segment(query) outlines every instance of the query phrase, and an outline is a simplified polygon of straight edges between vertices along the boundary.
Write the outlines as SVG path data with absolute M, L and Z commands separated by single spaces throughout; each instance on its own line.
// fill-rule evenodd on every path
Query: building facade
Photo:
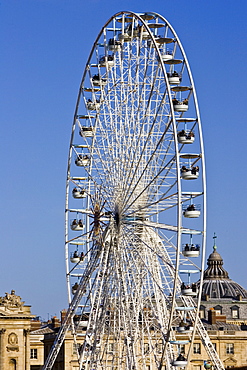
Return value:
M 13 289 L 10 294 L 6 293 L 4 297 L 0 297 L 0 370 L 15 370 L 19 369 L 28 370 L 30 369 L 30 343 L 31 321 L 33 317 L 31 314 L 30 306 L 24 305 L 25 302 L 22 302 L 21 297 L 16 295 Z
M 215 245 L 207 261 L 207 268 L 204 273 L 200 311 L 200 317 L 225 368 L 247 370 L 247 291 L 237 283 L 230 279 L 228 273 L 223 267 L 223 260 Z M 0 370 L 41 370 L 65 315 L 67 311 L 62 311 L 60 319 L 53 317 L 51 321 L 43 324 L 31 314 L 30 306 L 24 305 L 20 297 L 12 290 L 10 294 L 6 293 L 4 297 L 0 297 Z M 53 369 L 58 370 L 79 370 L 77 358 L 77 352 L 72 335 L 68 332 Z M 188 370 L 203 370 L 205 363 L 209 358 L 199 337 L 196 335 L 191 356 L 189 360 Z M 182 353 L 187 354 L 189 345 L 186 344 L 180 348 Z M 85 326 L 82 330 L 82 343 L 86 330 L 86 320 Z M 182 341 L 187 339 L 185 335 L 179 334 Z

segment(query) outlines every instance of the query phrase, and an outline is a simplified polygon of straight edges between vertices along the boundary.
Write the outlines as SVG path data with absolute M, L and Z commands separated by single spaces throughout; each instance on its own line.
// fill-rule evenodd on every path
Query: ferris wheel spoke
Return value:
M 134 199 L 129 202 L 128 201 L 130 199 L 131 195 L 129 197 L 127 201 L 126 200 L 125 203 L 125 212 L 144 194 L 151 186 L 152 185 L 154 184 L 155 180 L 159 179 L 159 178 L 164 170 L 168 167 L 173 164 L 174 160 L 174 158 L 172 158 L 163 166 L 165 167 L 161 167 L 156 174 L 151 177 L 148 183 L 146 183 L 138 193 L 133 191 L 134 197 Z M 175 182 L 177 182 L 177 180 L 175 177 Z M 137 186 L 138 185 L 135 185 L 135 189 Z M 140 176 L 142 176 L 141 174 Z
M 133 155 L 133 159 L 136 156 L 140 141 L 143 135 L 143 128 L 148 119 L 148 112 L 151 100 L 151 98 L 153 90 L 151 89 L 148 99 L 146 104 L 145 111 L 143 114 L 144 119 L 141 125 L 141 129 L 139 130 L 139 134 L 137 131 L 137 140 L 132 140 L 132 143 L 136 142 Z M 156 121 L 156 117 L 154 115 L 154 118 L 151 124 L 151 127 L 146 137 L 146 145 L 148 144 L 149 140 L 151 134 Z M 138 168 L 138 166 L 141 160 L 143 155 L 145 152 L 145 147 L 144 147 L 141 154 L 138 154 L 139 158 L 138 163 L 135 167 Z M 132 159 L 132 165 L 130 169 L 129 173 L 130 175 L 134 163 L 132 158 L 128 157 L 127 156 L 127 161 Z M 161 107 L 163 102 L 164 97 L 161 102 L 159 103 Z M 126 181 L 126 185 L 128 183 L 129 175 L 128 176 Z M 139 121 L 138 117 L 136 117 L 135 122 Z M 153 84 L 155 84 L 155 77 L 154 79 Z M 144 81 L 144 87 L 145 85 L 145 79 Z M 131 153 L 131 149 L 129 152 Z M 137 113 L 138 115 L 138 110 Z
M 136 183 L 134 186 L 133 191 L 135 190 L 135 189 L 141 181 L 143 176 L 148 172 L 148 167 L 149 167 L 157 152 L 164 139 L 166 133 L 169 127 L 169 125 L 168 125 L 165 131 L 162 135 L 155 147 L 153 149 L 151 156 L 149 156 L 149 157 L 145 164 L 145 168 L 143 170 L 140 174 Z M 128 189 L 133 189 L 131 187 L 133 181 L 135 181 L 135 176 L 136 174 L 142 158 L 143 155 L 144 157 L 145 152 L 145 148 L 143 148 L 143 150 L 140 156 L 133 175 L 132 174 L 132 179 L 129 185 L 128 184 Z M 166 154 L 162 160 L 162 162 L 160 165 L 161 168 L 164 168 L 163 167 L 164 162 L 166 159 Z M 127 197 L 125 204 L 128 202 L 128 194 L 129 193 L 125 194 L 125 197 Z M 168 165 L 167 163 L 164 167 L 167 167 Z M 173 162 L 170 163 L 173 165 Z M 127 191 L 129 192 L 131 190 Z

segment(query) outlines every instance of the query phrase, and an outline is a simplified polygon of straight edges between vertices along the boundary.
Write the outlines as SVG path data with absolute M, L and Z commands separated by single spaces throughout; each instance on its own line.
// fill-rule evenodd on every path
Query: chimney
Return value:
M 60 323 L 59 319 L 55 316 L 53 317 L 52 318 L 52 324 L 53 328 L 57 328 L 60 327 Z
M 60 311 L 61 323 L 61 325 L 64 321 L 65 317 L 67 313 L 67 310 L 66 309 L 62 309 L 64 310 Z
M 39 320 L 35 319 L 37 320 L 32 320 L 31 323 L 31 331 L 33 331 L 37 330 L 41 328 L 41 324 L 40 320 Z
M 216 324 L 216 311 L 212 308 L 210 308 L 208 312 L 208 320 L 210 324 Z

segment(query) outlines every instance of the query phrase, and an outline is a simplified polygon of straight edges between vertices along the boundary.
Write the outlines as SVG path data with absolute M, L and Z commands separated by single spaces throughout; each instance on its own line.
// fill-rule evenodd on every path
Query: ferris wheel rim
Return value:
M 96 40 L 91 51 L 87 64 L 88 65 L 91 59 L 93 53 L 95 49 L 95 46 L 101 35 L 104 29 L 113 19 L 122 14 L 125 14 L 125 11 L 117 13 L 108 20 L 108 21 L 103 27 Z M 143 24 L 146 29 L 150 34 L 152 41 L 154 42 L 157 53 L 160 56 L 159 50 L 156 44 L 153 36 L 146 25 L 138 14 L 130 12 L 126 12 L 126 14 L 130 14 L 134 16 L 140 20 Z M 73 128 L 76 124 L 77 114 L 77 110 L 85 77 L 87 73 L 87 68 L 85 68 L 81 84 L 76 107 L 76 112 L 74 117 L 74 121 Z M 182 219 L 181 213 L 178 212 L 178 219 L 177 224 L 178 224 L 177 228 L 178 242 L 177 244 L 179 245 L 182 232 L 181 223 L 181 217 Z M 174 113 L 170 91 L 169 92 L 169 96 L 170 104 L 172 115 L 172 122 L 174 133 L 176 133 L 176 119 Z M 176 155 L 176 161 L 179 165 L 180 161 L 177 138 L 176 140 L 177 135 L 175 135 Z M 69 171 L 72 159 L 72 150 L 69 158 L 67 182 L 70 181 Z M 180 185 L 180 169 L 178 164 L 177 167 L 177 177 L 178 189 Z M 182 203 L 181 202 L 182 193 L 181 188 L 178 191 L 178 204 Z M 168 87 L 168 83 L 167 76 L 165 72 L 165 68 L 162 63 L 163 74 L 165 78 Z M 176 273 L 178 274 L 179 270 L 179 257 L 177 261 Z M 197 120 L 200 120 L 199 111 L 198 109 Z M 177 247 L 177 254 L 179 254 L 180 247 Z M 195 94 L 195 87 L 192 92 Z M 73 136 L 70 141 L 73 142 Z M 157 16 L 157 13 L 152 13 L 154 14 Z M 161 19 L 163 17 L 158 15 Z M 176 276 L 175 280 L 178 278 Z M 74 128 L 73 131 L 74 134 Z M 174 291 L 175 293 L 175 288 Z

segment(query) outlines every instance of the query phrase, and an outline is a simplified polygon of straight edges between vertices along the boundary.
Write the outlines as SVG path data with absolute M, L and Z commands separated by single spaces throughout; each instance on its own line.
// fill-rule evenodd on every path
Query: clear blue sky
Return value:
M 246 160 L 247 124 L 246 117 L 247 95 L 246 91 L 247 85 L 246 63 L 247 55 L 247 0 L 189 0 L 185 1 L 163 0 L 127 0 L 123 1 L 103 0 L 1 0 L 0 5 L 0 43 L 1 47 L 0 70 L 0 108 L 1 202 L 0 223 L 1 227 L 0 296 L 13 288 L 32 308 L 32 312 L 47 319 L 47 314 L 54 315 L 67 306 L 67 295 L 65 281 L 64 242 L 64 213 L 66 166 L 72 121 L 80 80 L 92 45 L 101 28 L 111 15 L 121 10 L 130 10 L 138 12 L 155 11 L 168 19 L 178 34 L 186 51 L 192 70 L 198 95 L 202 118 L 206 155 L 208 194 L 208 254 L 212 251 L 213 233 L 217 232 L 217 244 L 231 278 L 247 288 L 246 249 L 247 209 Z

